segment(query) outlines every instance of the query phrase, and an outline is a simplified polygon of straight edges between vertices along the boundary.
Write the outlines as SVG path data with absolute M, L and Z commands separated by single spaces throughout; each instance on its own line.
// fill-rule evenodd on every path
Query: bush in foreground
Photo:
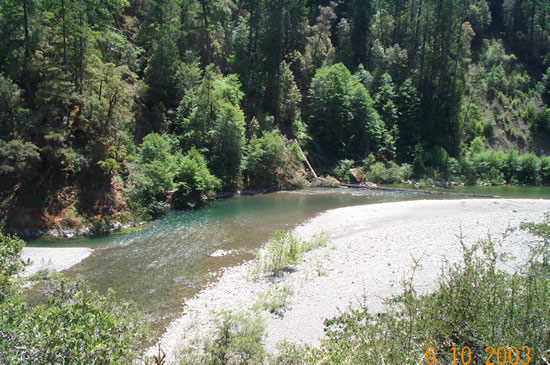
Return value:
M 13 279 L 23 266 L 20 257 L 20 249 L 23 245 L 22 241 L 4 236 L 0 232 L 0 262 L 2 262 L 0 308 L 0 364 L 54 363 L 59 364 L 69 363 L 82 364 L 131 363 L 138 354 L 140 344 L 145 338 L 146 333 L 142 318 L 130 304 L 118 304 L 112 291 L 106 297 L 93 292 L 80 280 L 55 279 L 48 284 L 46 305 L 31 306 L 20 293 L 21 289 Z
M 204 340 L 202 349 L 192 348 L 186 348 L 180 354 L 180 364 L 263 364 L 266 354 L 261 344 L 261 342 L 265 334 L 265 326 L 263 318 L 259 316 L 254 316 L 245 312 L 234 313 L 230 312 L 225 312 L 220 315 L 218 326 L 216 326 L 213 338 Z

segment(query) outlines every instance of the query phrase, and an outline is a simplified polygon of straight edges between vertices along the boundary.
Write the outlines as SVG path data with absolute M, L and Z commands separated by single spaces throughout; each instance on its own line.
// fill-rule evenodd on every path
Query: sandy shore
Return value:
M 29 276 L 42 269 L 48 269 L 56 271 L 62 271 L 67 269 L 80 262 L 90 255 L 94 251 L 90 248 L 52 248 L 24 247 L 22 253 L 22 259 L 31 259 L 31 265 L 27 266 L 23 272 L 23 276 Z
M 307 253 L 295 271 L 286 274 L 275 283 L 267 278 L 252 280 L 251 273 L 254 261 L 226 270 L 218 281 L 185 303 L 182 316 L 170 324 L 160 342 L 169 359 L 173 361 L 178 350 L 188 346 L 198 345 L 198 339 L 211 333 L 219 313 L 225 310 L 241 311 L 250 309 L 260 295 L 278 282 L 290 286 L 295 290 L 285 311 L 280 315 L 263 312 L 268 334 L 264 344 L 267 350 L 274 351 L 277 343 L 284 340 L 295 342 L 315 344 L 323 334 L 323 321 L 340 313 L 351 305 L 366 303 L 373 312 L 383 310 L 383 300 L 400 292 L 402 280 L 410 276 L 413 258 L 419 259 L 422 266 L 415 272 L 415 286 L 421 293 L 435 289 L 440 272 L 445 260 L 451 263 L 461 260 L 461 247 L 458 237 L 462 231 L 463 241 L 469 246 L 490 234 L 493 240 L 500 240 L 508 227 L 513 227 L 524 221 L 541 221 L 546 211 L 550 210 L 550 200 L 484 200 L 454 200 L 397 202 L 336 209 L 321 214 L 295 229 L 295 233 L 306 239 L 320 232 L 327 232 L 330 238 L 328 246 Z M 515 231 L 504 240 L 500 252 L 507 252 L 516 257 L 507 264 L 516 268 L 528 254 L 533 237 L 523 231 Z M 149 354 L 155 353 L 151 347 Z

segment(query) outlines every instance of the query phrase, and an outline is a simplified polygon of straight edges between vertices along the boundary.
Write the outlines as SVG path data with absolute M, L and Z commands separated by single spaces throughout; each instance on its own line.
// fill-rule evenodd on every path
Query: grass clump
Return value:
M 326 187 L 331 188 L 340 186 L 340 182 L 335 178 L 329 175 L 325 175 L 327 176 L 323 176 L 316 178 L 318 179 L 314 179 L 310 186 L 313 187 Z
M 321 232 L 321 233 L 314 236 L 308 241 L 304 241 L 302 244 L 302 250 L 303 252 L 307 252 L 318 248 L 325 247 L 327 246 L 329 238 L 328 234 L 325 232 Z
M 295 265 L 302 257 L 302 246 L 299 238 L 294 235 L 290 232 L 278 231 L 268 243 L 266 247 L 267 269 L 275 274 L 277 274 L 283 270 L 288 269 L 293 265 Z
M 59 277 L 59 276 L 56 271 L 51 268 L 46 266 L 41 268 L 34 273 L 28 277 L 28 280 L 32 282 L 37 281 L 44 281 Z
M 520 227 L 540 238 L 528 261 L 514 273 L 500 271 L 499 266 L 503 263 L 496 244 L 488 238 L 469 248 L 463 246 L 463 262 L 449 266 L 444 270 L 437 291 L 427 295 L 419 295 L 412 284 L 412 278 L 405 281 L 403 294 L 389 299 L 386 313 L 371 314 L 366 306 L 350 310 L 325 322 L 327 338 L 317 347 L 284 346 L 277 363 L 384 364 L 423 364 L 428 347 L 434 347 L 437 360 L 442 364 L 453 364 L 452 347 L 459 351 L 467 345 L 471 350 L 473 363 L 485 363 L 489 354 L 486 347 L 518 347 L 521 356 L 527 352 L 522 348 L 528 345 L 532 364 L 546 364 L 548 359 L 547 351 L 550 344 L 550 312 L 547 307 L 550 293 L 550 218 L 547 214 L 544 224 L 524 224 Z
M 289 284 L 280 284 L 268 289 L 265 293 L 260 293 L 257 301 L 253 306 L 253 310 L 266 310 L 272 313 L 276 314 L 281 313 L 284 308 L 288 305 L 289 298 L 294 294 L 294 288 Z
M 328 235 L 324 233 L 314 236 L 310 241 L 303 241 L 290 232 L 277 231 L 267 244 L 264 250 L 258 251 L 256 255 L 257 261 L 256 273 L 261 274 L 267 272 L 276 275 L 280 275 L 284 270 L 289 270 L 301 260 L 304 253 L 314 249 L 326 246 L 328 241 Z

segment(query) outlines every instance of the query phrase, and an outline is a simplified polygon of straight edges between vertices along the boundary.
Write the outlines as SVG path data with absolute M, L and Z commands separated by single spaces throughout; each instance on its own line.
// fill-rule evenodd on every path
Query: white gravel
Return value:
M 293 286 L 294 293 L 284 314 L 277 315 L 261 312 L 266 319 L 267 337 L 263 343 L 268 351 L 274 351 L 277 343 L 284 340 L 295 342 L 315 344 L 323 334 L 323 321 L 338 314 L 350 306 L 364 303 L 374 312 L 383 310 L 383 300 L 401 292 L 401 281 L 410 276 L 413 258 L 419 259 L 421 266 L 414 275 L 415 286 L 421 293 L 435 289 L 444 262 L 454 263 L 462 258 L 459 237 L 461 230 L 464 242 L 469 246 L 490 234 L 493 240 L 500 240 L 508 227 L 514 227 L 524 221 L 541 222 L 545 212 L 550 210 L 550 200 L 510 200 L 478 199 L 474 200 L 425 200 L 368 205 L 338 209 L 325 212 L 296 228 L 293 232 L 306 239 L 320 232 L 328 232 L 330 239 L 328 246 L 309 252 L 294 270 L 277 281 Z M 159 341 L 170 362 L 174 360 L 179 349 L 199 344 L 200 338 L 211 333 L 219 313 L 225 310 L 241 311 L 250 309 L 259 295 L 275 284 L 267 278 L 252 281 L 251 272 L 254 266 L 253 261 L 225 271 L 219 280 L 185 303 L 182 316 L 171 324 Z M 529 243 L 535 238 L 522 231 L 516 231 L 503 240 L 501 251 L 511 253 L 516 258 L 508 263 L 516 268 L 529 253 Z M 157 344 L 148 350 L 149 354 L 156 353 Z
M 27 266 L 21 276 L 29 276 L 42 269 L 47 269 L 57 271 L 61 271 L 66 270 L 80 262 L 90 255 L 94 251 L 90 248 L 54 248 L 24 247 L 21 255 L 23 259 L 31 259 L 31 265 Z

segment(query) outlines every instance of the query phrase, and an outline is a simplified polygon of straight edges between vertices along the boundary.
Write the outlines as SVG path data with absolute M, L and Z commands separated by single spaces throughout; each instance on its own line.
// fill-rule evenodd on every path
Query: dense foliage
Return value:
M 296 183 L 296 179 L 301 177 L 295 174 L 301 170 L 303 159 L 295 143 L 291 143 L 285 138 L 280 136 L 277 131 L 265 131 L 260 138 L 255 136 L 249 141 L 247 157 L 245 161 L 245 167 L 250 179 L 250 184 L 254 186 L 268 186 L 272 184 L 283 186 L 286 184 Z
M 168 139 L 156 133 L 151 133 L 145 137 L 138 149 L 136 161 L 129 168 L 131 173 L 128 194 L 129 201 L 138 211 L 142 210 L 143 215 L 157 215 L 162 212 L 168 195 L 172 194 L 172 204 L 177 207 L 194 206 L 201 203 L 205 198 L 213 196 L 216 190 L 220 188 L 221 184 L 220 180 L 211 174 L 208 168 L 204 157 L 198 150 L 193 147 L 183 156 L 177 143 L 174 148 Z
M 0 300 L 3 301 L 8 297 L 9 297 L 13 290 L 13 282 L 16 274 L 21 271 L 25 264 L 25 262 L 21 259 L 20 254 L 24 245 L 23 241 L 17 238 L 6 236 L 0 233 L 0 279 Z
M 416 177 L 446 178 L 458 174 L 469 182 L 476 173 L 493 182 L 501 179 L 497 174 L 478 171 L 476 159 L 469 151 L 481 143 L 486 150 L 508 151 L 512 145 L 521 153 L 536 153 L 521 158 L 521 171 L 507 172 L 500 169 L 506 181 L 533 184 L 547 183 L 545 154 L 550 144 L 550 38 L 547 1 L 533 0 L 437 0 L 317 1 L 109 0 L 85 2 L 74 0 L 4 0 L 0 5 L 0 209 L 8 218 L 8 227 L 51 226 L 60 222 L 76 225 L 110 216 L 123 221 L 133 215 L 155 216 L 169 200 L 177 207 L 194 206 L 218 189 L 233 190 L 244 187 L 300 185 L 300 155 L 295 152 L 295 139 L 321 174 L 331 172 L 340 160 L 361 161 L 371 154 L 386 167 L 392 161 L 413 165 Z M 144 156 L 144 144 L 161 149 L 158 156 Z M 460 175 L 453 170 L 457 160 L 461 166 Z M 185 177 L 178 178 L 178 165 Z
M 2 270 L 0 276 L 0 362 L 14 364 L 41 363 L 129 363 L 139 354 L 139 347 L 146 334 L 142 319 L 131 305 L 118 303 L 111 291 L 106 297 L 90 291 L 84 282 L 78 280 L 56 279 L 48 283 L 47 296 L 47 304 L 32 306 L 23 298 L 16 276 L 25 264 L 19 256 L 24 243 L 18 239 L 5 236 L 0 233 L 0 261 Z

